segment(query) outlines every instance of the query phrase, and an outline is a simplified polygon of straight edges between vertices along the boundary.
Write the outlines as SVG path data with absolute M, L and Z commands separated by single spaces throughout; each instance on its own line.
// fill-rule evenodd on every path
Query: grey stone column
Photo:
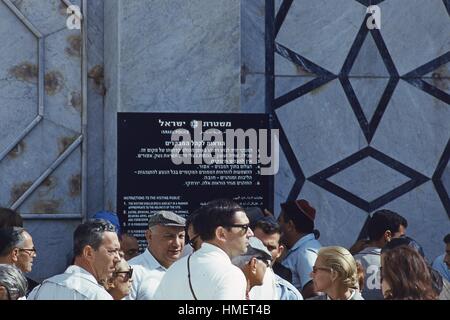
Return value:
M 110 0 L 105 2 L 105 81 L 106 85 L 105 118 L 105 207 L 114 210 L 116 205 L 116 126 L 117 112 L 241 112 L 240 95 L 240 76 L 241 38 L 240 9 L 241 1 L 237 0 L 170 0 Z

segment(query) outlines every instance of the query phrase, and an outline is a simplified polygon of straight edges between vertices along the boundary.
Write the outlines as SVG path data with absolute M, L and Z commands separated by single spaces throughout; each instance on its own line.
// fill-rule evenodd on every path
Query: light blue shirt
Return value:
M 275 274 L 275 285 L 277 293 L 277 296 L 279 300 L 303 300 L 303 296 L 301 294 L 291 283 L 286 280 Z
M 448 281 L 450 282 L 450 271 L 448 267 L 444 261 L 445 254 L 442 255 L 437 257 L 434 261 L 432 265 L 433 269 L 434 269 L 439 272 L 442 276 L 444 278 Z
M 292 274 L 292 284 L 301 292 L 304 286 L 311 280 L 310 273 L 312 272 L 312 268 L 317 258 L 319 250 L 322 246 L 318 240 L 316 240 L 314 234 L 311 233 L 298 240 L 288 252 L 282 263 L 282 265 L 290 269 Z
M 371 247 L 367 247 L 359 253 L 353 256 L 357 262 L 358 261 L 362 264 L 364 271 L 364 287 L 362 290 L 362 295 L 365 300 L 384 300 L 383 295 L 381 289 L 380 274 L 381 260 L 381 248 Z

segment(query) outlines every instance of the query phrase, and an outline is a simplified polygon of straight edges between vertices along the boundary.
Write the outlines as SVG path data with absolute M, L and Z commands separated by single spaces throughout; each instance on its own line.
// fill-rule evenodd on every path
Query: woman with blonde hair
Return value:
M 132 276 L 133 270 L 125 259 L 121 259 L 116 265 L 112 276 L 107 282 L 105 286 L 108 292 L 113 298 L 115 300 L 120 300 L 127 296 L 130 292 L 132 284 Z
M 358 289 L 358 278 L 356 261 L 348 250 L 342 247 L 336 246 L 331 246 L 329 247 L 324 247 L 320 249 L 311 275 L 316 290 L 325 293 L 325 295 L 314 297 L 313 300 L 364 300 L 361 295 Z

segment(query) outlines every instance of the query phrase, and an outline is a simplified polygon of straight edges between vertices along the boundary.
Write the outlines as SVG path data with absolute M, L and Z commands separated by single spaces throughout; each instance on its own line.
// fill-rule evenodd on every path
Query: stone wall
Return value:
M 306 198 L 317 208 L 317 224 L 323 244 L 351 245 L 357 238 L 368 216 L 380 207 L 396 210 L 409 220 L 408 233 L 424 246 L 427 257 L 431 259 L 443 252 L 442 238 L 450 229 L 450 89 L 450 3 L 446 0 L 275 0 L 272 17 L 270 0 L 91 0 L 87 1 L 84 55 L 82 32 L 65 28 L 67 0 L 1 0 L 0 5 L 0 39 L 4 48 L 0 54 L 0 145 L 0 206 L 16 206 L 26 217 L 25 225 L 33 234 L 39 253 L 32 276 L 41 279 L 63 270 L 69 259 L 73 228 L 83 219 L 102 209 L 115 210 L 116 184 L 116 112 L 271 112 L 275 127 L 281 129 L 280 171 L 275 177 L 275 213 L 279 214 L 279 203 L 287 199 Z M 366 9 L 369 4 L 378 5 L 381 11 L 381 29 L 368 30 Z M 20 15 L 39 31 L 37 35 L 19 19 Z M 53 169 L 52 164 L 63 155 L 63 161 Z M 33 128 L 18 139 L 30 124 Z M 81 6 L 83 1 L 70 1 Z

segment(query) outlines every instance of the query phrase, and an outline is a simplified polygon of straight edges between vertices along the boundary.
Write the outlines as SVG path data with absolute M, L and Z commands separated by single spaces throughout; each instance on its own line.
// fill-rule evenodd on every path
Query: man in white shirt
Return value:
M 88 221 L 78 226 L 74 233 L 74 254 L 75 258 L 74 265 L 68 267 L 64 273 L 52 277 L 46 280 L 32 291 L 27 299 L 31 300 L 112 300 L 112 298 L 100 283 L 105 281 L 110 278 L 115 270 L 115 266 L 120 260 L 120 244 L 114 226 L 110 223 L 101 219 Z
M 203 206 L 194 213 L 196 217 L 193 221 L 193 227 L 203 242 L 200 248 L 191 255 L 181 258 L 170 267 L 162 279 L 156 292 L 154 298 L 158 300 L 244 300 L 246 296 L 246 290 L 247 284 L 246 279 L 242 271 L 231 263 L 231 258 L 246 252 L 249 238 L 254 235 L 249 227 L 249 221 L 243 209 L 233 201 L 224 199 L 212 201 Z
M 184 247 L 185 239 L 185 229 L 186 220 L 180 216 L 170 211 L 159 211 L 149 217 L 148 228 L 146 235 L 148 246 L 144 253 L 130 260 L 129 263 L 133 268 L 133 282 L 131 291 L 127 299 L 132 300 L 149 300 L 153 298 L 154 293 L 167 269 L 176 261 L 180 258 Z

